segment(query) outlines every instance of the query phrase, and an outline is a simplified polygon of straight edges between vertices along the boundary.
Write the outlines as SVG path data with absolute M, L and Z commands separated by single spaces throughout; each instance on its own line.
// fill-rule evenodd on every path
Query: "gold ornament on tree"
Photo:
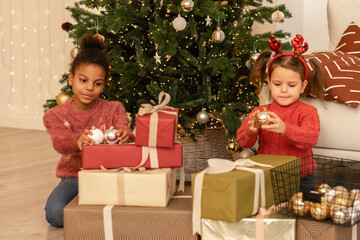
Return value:
M 322 195 L 323 197 L 331 188 L 329 185 L 324 183 L 325 184 L 321 184 L 317 185 L 316 190 L 316 191 Z
M 271 117 L 270 116 L 267 112 L 267 108 L 264 107 L 262 111 L 257 114 L 257 120 L 260 125 L 265 125 L 269 123 L 266 119 Z
M 212 34 L 212 41 L 216 42 L 214 43 L 219 43 L 223 42 L 225 38 L 225 33 L 219 28 L 221 27 L 217 27 L 217 28 Z
M 67 102 L 72 99 L 72 95 L 70 93 L 66 92 L 62 92 L 58 94 L 56 98 L 56 101 L 57 105 L 61 105 Z
M 282 21 L 284 18 L 285 17 L 283 12 L 282 12 L 278 10 L 276 10 L 272 15 L 272 17 L 271 15 L 273 21 L 278 22 Z
M 237 153 L 240 148 L 239 144 L 235 141 L 232 139 L 227 143 L 226 148 L 227 152 L 231 154 L 233 154 Z
M 72 58 L 75 58 L 79 52 L 81 50 L 76 46 L 71 50 L 70 54 Z
M 181 7 L 183 11 L 187 12 L 191 12 L 192 11 L 194 6 L 194 2 L 191 0 L 183 0 L 181 3 Z

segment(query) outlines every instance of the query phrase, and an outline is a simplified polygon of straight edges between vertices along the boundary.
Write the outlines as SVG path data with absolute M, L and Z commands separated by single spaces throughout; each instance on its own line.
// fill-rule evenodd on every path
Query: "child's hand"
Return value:
M 90 130 L 86 129 L 80 136 L 77 141 L 77 144 L 79 149 L 82 150 L 83 147 L 82 147 L 84 144 L 89 145 L 93 145 L 95 141 L 87 135 L 91 135 L 93 134 Z
M 279 116 L 273 112 L 268 112 L 270 111 L 266 112 L 272 117 L 265 119 L 270 122 L 269 123 L 265 125 L 262 125 L 261 128 L 265 130 L 271 131 L 279 134 L 283 134 L 285 131 L 285 124 Z
M 128 132 L 121 129 L 118 129 L 116 135 L 118 137 L 119 143 L 120 144 L 129 142 L 129 139 Z
M 257 115 L 260 111 L 261 110 L 257 110 L 255 111 L 249 115 L 249 119 L 247 123 L 248 123 L 249 128 L 249 132 L 254 134 L 255 133 L 260 129 L 260 126 L 257 120 Z

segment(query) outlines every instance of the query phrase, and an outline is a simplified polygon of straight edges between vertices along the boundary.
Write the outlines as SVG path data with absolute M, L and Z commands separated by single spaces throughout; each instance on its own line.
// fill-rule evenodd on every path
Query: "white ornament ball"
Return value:
M 114 126 L 112 126 L 107 130 L 105 132 L 104 137 L 107 143 L 110 144 L 114 144 L 118 143 L 119 139 L 118 141 L 117 135 L 116 137 L 117 130 L 112 127 Z
M 328 190 L 324 195 L 324 196 L 326 199 L 328 203 L 329 204 L 330 204 L 332 199 L 335 195 L 336 194 L 336 190 L 332 189 Z
M 359 209 L 356 209 L 352 207 L 349 207 L 348 209 L 349 217 L 351 225 L 353 225 L 358 222 L 358 221 L 360 218 L 360 213 Z
M 179 31 L 183 31 L 186 27 L 187 23 L 185 19 L 179 14 L 178 17 L 176 17 L 173 21 L 173 26 L 175 30 Z
M 278 10 L 276 10 L 272 15 L 272 17 L 271 15 L 273 21 L 278 22 L 279 22 L 284 19 L 284 13 Z
M 102 143 L 104 139 L 104 135 L 102 131 L 100 129 L 96 128 L 95 129 L 94 125 L 90 131 L 92 132 L 92 135 L 89 134 L 88 136 L 94 140 L 96 142 L 93 144 L 98 145 Z
M 245 64 L 245 65 L 250 71 L 252 68 L 252 64 L 251 60 L 247 60 Z
M 212 34 L 212 40 L 216 43 L 222 43 L 220 42 L 224 41 L 225 37 L 225 33 L 218 27 Z
M 204 110 L 206 109 L 202 109 L 201 111 L 197 113 L 196 118 L 197 121 L 201 124 L 205 124 L 209 122 L 210 120 L 209 114 Z

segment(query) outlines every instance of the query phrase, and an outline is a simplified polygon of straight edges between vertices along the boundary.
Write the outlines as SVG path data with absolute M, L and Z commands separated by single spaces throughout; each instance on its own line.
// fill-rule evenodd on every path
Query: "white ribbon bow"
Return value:
M 253 172 L 255 175 L 255 182 L 254 201 L 252 214 L 256 214 L 258 210 L 259 194 L 260 192 L 261 196 L 261 206 L 265 207 L 266 202 L 265 197 L 265 179 L 263 170 L 259 169 L 251 168 L 248 167 L 258 166 L 263 167 L 272 167 L 271 165 L 258 163 L 253 161 L 249 159 L 240 159 L 235 161 L 235 162 L 223 159 L 214 158 L 212 159 L 208 159 L 208 163 L 209 167 L 204 170 L 196 175 L 194 185 L 193 213 L 192 219 L 193 221 L 193 234 L 197 233 L 201 235 L 201 206 L 202 188 L 204 175 L 207 173 L 212 174 L 224 173 L 229 172 L 235 169 Z
M 166 108 L 170 108 L 170 107 L 166 105 L 169 103 L 171 98 L 169 94 L 164 92 L 160 92 L 158 98 L 158 105 L 152 106 L 154 105 L 148 104 L 141 104 L 142 107 L 139 108 L 138 115 L 143 116 L 143 115 L 153 113 L 161 110 Z M 165 96 L 164 100 L 161 99 Z

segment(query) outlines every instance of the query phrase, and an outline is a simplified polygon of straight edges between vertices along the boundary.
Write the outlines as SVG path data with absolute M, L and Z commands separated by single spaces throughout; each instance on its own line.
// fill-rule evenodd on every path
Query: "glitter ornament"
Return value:
M 352 205 L 352 202 L 349 201 L 349 193 L 345 192 L 339 192 L 335 194 L 331 201 L 331 204 L 336 205 L 343 206 L 347 208 L 350 205 Z
M 329 217 L 330 212 L 330 208 L 328 204 L 327 205 L 327 201 L 323 196 L 321 199 L 321 203 L 317 203 L 311 202 L 310 205 L 310 213 L 313 218 L 320 221 L 323 220 L 324 220 Z
M 304 216 L 308 213 L 310 209 L 310 205 L 308 201 L 304 201 L 303 198 L 303 193 L 301 192 L 299 192 L 293 195 L 291 202 L 292 208 L 294 214 L 300 216 Z
M 104 135 L 102 131 L 94 126 L 93 126 L 91 130 L 90 130 L 92 133 L 92 135 L 88 134 L 90 135 L 87 135 L 95 141 L 94 144 L 97 145 L 101 144 L 102 143 L 104 139 Z
M 342 206 L 337 206 L 335 205 L 332 209 L 332 221 L 336 224 L 343 224 L 347 223 L 350 219 L 349 218 L 349 214 L 346 207 Z
M 108 144 L 114 144 L 118 143 L 118 140 L 119 142 L 117 135 L 116 137 L 116 133 L 119 132 L 112 126 L 107 130 L 105 132 L 104 137 L 105 139 Z
M 81 50 L 77 47 L 75 47 L 71 50 L 70 54 L 72 58 L 75 58 L 79 52 Z
M 264 107 L 262 111 L 257 114 L 257 122 L 261 125 L 265 125 L 269 123 L 267 120 L 264 119 L 269 118 L 270 118 L 270 116 L 267 112 L 267 108 Z
M 72 95 L 70 93 L 66 92 L 62 92 L 58 94 L 56 98 L 56 101 L 57 105 L 61 105 L 67 102 L 72 99 Z
M 229 141 L 226 146 L 226 149 L 228 153 L 233 154 L 237 153 L 240 148 L 239 144 L 235 141 L 233 139 Z
M 283 12 L 282 12 L 278 10 L 276 10 L 273 14 L 272 12 L 272 17 L 271 15 L 273 21 L 278 22 L 282 21 L 284 18 L 285 17 Z
M 205 124 L 209 122 L 210 121 L 210 117 L 208 113 L 204 110 L 206 109 L 204 108 L 199 112 L 198 112 L 196 116 L 196 120 L 201 124 Z
M 192 11 L 194 6 L 194 2 L 191 0 L 183 0 L 181 3 L 181 7 L 183 11 L 187 12 L 191 12 Z
M 187 23 L 185 19 L 179 14 L 178 17 L 175 18 L 172 23 L 175 30 L 179 31 L 183 31 L 186 27 Z
M 212 41 L 214 41 L 216 43 L 220 43 L 224 41 L 225 37 L 225 33 L 218 27 L 217 28 L 212 34 Z
M 331 187 L 327 184 L 319 184 L 318 186 L 317 184 L 316 191 L 322 195 L 322 196 L 326 194 L 325 193 L 331 189 Z

